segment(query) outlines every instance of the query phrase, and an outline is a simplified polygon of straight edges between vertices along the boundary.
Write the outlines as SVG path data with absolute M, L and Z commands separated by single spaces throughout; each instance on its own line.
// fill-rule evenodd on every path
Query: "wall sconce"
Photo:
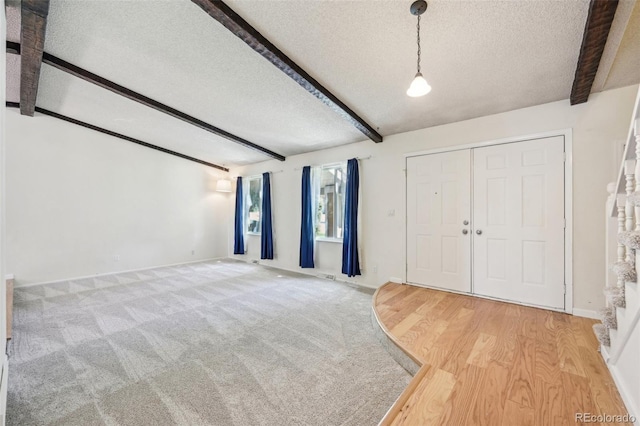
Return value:
M 219 192 L 223 192 L 228 193 L 232 192 L 232 188 L 231 181 L 227 179 L 219 179 L 216 184 L 216 191 Z

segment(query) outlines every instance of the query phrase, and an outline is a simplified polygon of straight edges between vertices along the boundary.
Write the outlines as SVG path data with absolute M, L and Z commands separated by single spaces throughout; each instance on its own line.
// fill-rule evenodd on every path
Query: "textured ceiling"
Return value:
M 37 103 L 39 107 L 70 117 L 168 149 L 219 165 L 236 165 L 247 164 L 264 160 L 264 155 L 256 151 L 242 148 L 216 136 L 176 119 L 110 92 L 44 64 L 41 71 L 40 84 Z M 8 80 L 7 101 L 19 102 L 19 76 L 20 64 L 18 55 L 8 55 Z
M 636 3 L 631 12 L 623 36 L 616 52 L 611 68 L 608 73 L 602 90 L 607 90 L 639 83 L 640 81 L 640 3 Z
M 568 98 L 570 91 L 588 9 L 588 1 L 444 1 L 432 0 L 422 20 L 422 72 L 433 88 L 429 95 L 419 98 L 409 98 L 405 92 L 415 73 L 416 62 L 415 19 L 408 11 L 409 2 L 308 2 L 305 7 L 294 7 L 295 2 L 232 2 L 231 6 L 295 58 L 304 68 L 313 70 L 334 92 L 362 110 L 384 135 L 422 128 Z M 284 13 L 293 25 L 277 25 Z
M 20 102 L 20 58 L 18 55 L 8 54 L 6 56 L 6 71 L 7 75 L 6 96 L 6 100 L 12 102 Z
M 236 145 L 184 122 L 72 76 L 47 65 L 43 65 L 40 79 L 41 83 L 38 95 L 38 106 L 71 117 L 172 150 L 221 165 L 242 164 L 264 160 L 264 155 L 256 151 L 245 149 L 237 149 Z M 101 102 L 94 102 L 97 98 Z
M 20 42 L 20 13 L 19 2 L 14 2 L 10 3 L 6 0 L 7 7 L 5 8 L 7 25 L 6 30 L 7 30 L 6 39 L 9 41 Z
M 411 1 L 227 1 L 228 5 L 384 135 L 438 125 L 568 98 L 570 93 L 588 9 L 588 0 L 457 1 L 431 0 L 422 21 L 422 69 L 433 89 L 425 98 L 409 98 L 404 94 L 416 70 L 415 18 L 407 12 Z M 189 0 L 158 1 L 52 1 L 44 50 L 54 55 L 283 155 L 307 152 L 366 139 L 367 138 L 213 20 Z M 268 157 L 220 138 L 43 65 L 37 105 L 217 164 L 239 165 L 264 160 Z M 623 0 L 620 4 L 605 53 L 607 64 L 599 72 L 594 91 L 639 83 L 638 63 L 640 54 L 638 7 L 634 1 Z M 17 96 L 19 61 L 8 54 L 8 95 Z M 19 14 L 14 6 L 7 9 L 8 40 L 19 41 Z
M 69 1 L 53 2 L 50 11 L 45 50 L 50 53 L 223 129 L 284 155 L 293 154 L 364 139 L 360 133 L 288 78 L 191 2 L 187 0 L 170 2 L 152 1 L 121 2 L 109 1 Z

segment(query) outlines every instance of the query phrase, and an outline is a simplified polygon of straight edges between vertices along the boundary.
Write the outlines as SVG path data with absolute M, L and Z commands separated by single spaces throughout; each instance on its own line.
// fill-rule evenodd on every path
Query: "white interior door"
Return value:
M 463 150 L 444 153 L 407 158 L 407 282 L 428 285 L 456 291 L 471 292 L 470 256 L 471 243 L 469 222 L 471 218 L 470 161 L 470 150 Z
M 555 308 L 564 308 L 564 138 L 560 136 L 541 139 L 473 149 L 473 183 L 474 187 L 473 228 L 473 283 L 474 293 L 524 303 Z

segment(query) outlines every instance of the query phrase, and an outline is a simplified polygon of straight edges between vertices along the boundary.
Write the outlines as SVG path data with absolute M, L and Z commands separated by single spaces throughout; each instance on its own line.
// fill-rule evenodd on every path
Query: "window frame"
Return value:
M 263 181 L 262 175 L 254 175 L 246 178 L 246 189 L 244 198 L 245 222 L 244 230 L 247 235 L 261 235 L 262 227 L 262 213 Z M 249 208 L 254 204 L 248 204 L 251 200 L 251 181 L 259 181 L 259 201 L 257 205 L 259 213 L 258 226 L 258 231 L 251 231 L 249 227 L 251 222 L 249 217 L 250 213 Z
M 313 204 L 314 212 L 318 212 L 321 196 L 320 192 L 321 190 L 322 175 L 324 170 L 329 169 L 341 169 L 344 175 L 344 183 L 342 195 L 346 197 L 346 187 L 347 165 L 346 160 L 341 162 L 337 162 L 324 164 L 314 167 L 314 172 L 316 173 L 315 182 L 313 190 L 314 194 Z M 319 223 L 318 213 L 314 214 L 314 238 L 316 242 L 343 243 L 344 233 L 344 200 L 342 208 L 337 210 L 337 211 L 340 216 L 340 219 L 336 221 L 335 228 L 337 234 L 338 223 L 342 223 L 343 233 L 342 237 L 335 237 L 319 236 L 317 232 Z

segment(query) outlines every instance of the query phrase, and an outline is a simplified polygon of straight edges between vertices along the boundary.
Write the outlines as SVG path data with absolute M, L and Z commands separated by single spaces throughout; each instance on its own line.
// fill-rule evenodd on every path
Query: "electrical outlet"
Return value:
M 120 256 L 118 255 L 114 255 L 113 257 L 113 261 L 116 262 L 120 261 Z
M 373 273 L 377 273 L 378 272 L 378 268 L 377 265 L 374 265 L 373 268 Z

